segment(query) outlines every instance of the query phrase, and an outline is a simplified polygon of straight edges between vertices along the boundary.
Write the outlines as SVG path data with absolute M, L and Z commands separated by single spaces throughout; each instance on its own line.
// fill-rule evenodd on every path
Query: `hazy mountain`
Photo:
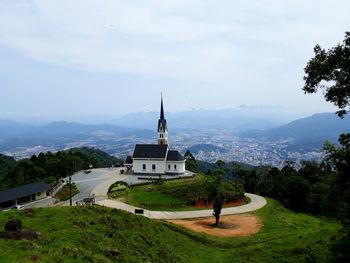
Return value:
M 295 118 L 295 114 L 293 116 L 281 107 L 275 106 L 263 106 L 265 105 L 253 106 L 241 105 L 240 107 L 233 109 L 211 110 L 198 110 L 170 113 L 166 112 L 166 118 L 170 129 L 224 129 L 238 130 L 240 131 L 250 129 L 265 129 L 275 127 L 285 123 Z M 118 118 L 113 123 L 126 127 L 154 129 L 156 122 L 159 117 L 159 112 L 143 112 L 141 113 L 134 113 Z
M 263 130 L 256 130 L 241 132 L 240 135 L 242 137 L 258 139 L 276 140 L 285 139 L 291 140 L 289 147 L 308 149 L 319 149 L 327 139 L 333 142 L 336 142 L 340 134 L 350 132 L 350 118 L 348 117 L 341 119 L 333 113 L 319 113 L 311 116 L 293 121 L 285 125 L 275 128 Z
M 12 120 L 4 119 L 0 119 L 0 138 L 3 137 L 15 135 L 25 132 L 27 132 L 32 131 L 35 127 L 35 126 L 28 124 L 20 123 Z
M 90 142 L 90 144 L 99 144 L 99 142 L 104 141 L 104 143 L 113 145 L 112 141 L 119 139 L 132 137 L 148 139 L 155 136 L 155 132 L 150 130 L 142 129 L 127 128 L 108 124 L 97 124 L 93 125 L 74 123 L 61 121 L 59 122 L 55 122 L 40 126 L 32 126 L 9 121 L 2 121 L 0 128 L 0 151 L 4 151 L 10 149 L 18 147 L 31 147 L 41 145 L 41 146 L 57 148 L 64 148 L 68 144 L 82 142 Z

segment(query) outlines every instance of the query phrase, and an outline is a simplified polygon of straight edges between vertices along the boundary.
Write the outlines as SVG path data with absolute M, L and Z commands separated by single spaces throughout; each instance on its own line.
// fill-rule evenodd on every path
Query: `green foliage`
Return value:
M 331 256 L 329 248 L 332 244 L 333 236 L 338 236 L 342 226 L 333 220 L 293 212 L 283 207 L 276 201 L 268 198 L 268 204 L 263 208 L 253 213 L 261 219 L 263 227 L 257 234 L 247 237 L 225 238 L 221 239 L 203 234 L 191 232 L 173 224 L 162 221 L 153 221 L 141 216 L 136 216 L 119 210 L 105 208 L 97 206 L 89 207 L 59 207 L 40 209 L 34 209 L 30 216 L 21 211 L 11 211 L 0 214 L 0 226 L 4 226 L 8 219 L 12 218 L 21 219 L 24 228 L 33 229 L 42 232 L 42 238 L 34 241 L 0 239 L 0 261 L 5 263 L 10 262 L 32 262 L 35 257 L 38 262 L 158 262 L 166 263 L 171 262 L 202 262 L 248 262 L 252 263 L 261 262 L 304 262 L 308 259 L 315 259 L 311 262 L 329 262 Z
M 68 150 L 69 152 L 76 153 L 80 153 L 91 158 L 91 164 L 92 164 L 94 168 L 103 167 L 110 167 L 115 164 L 119 163 L 123 163 L 123 160 L 122 160 L 110 155 L 107 153 L 101 150 L 94 148 L 87 147 L 84 147 L 80 148 L 73 148 Z
M 55 194 L 54 198 L 59 199 L 57 200 L 63 201 L 68 200 L 70 197 L 70 184 L 66 184 Z M 76 187 L 75 183 L 72 183 L 71 185 L 72 197 L 78 194 L 79 192 L 78 188 Z
M 109 187 L 108 193 L 113 193 L 111 192 L 126 190 L 128 187 L 127 183 L 122 181 L 118 181 L 116 182 Z
M 0 155 L 0 190 L 2 190 L 8 188 L 8 186 L 6 182 L 3 182 L 3 181 L 8 173 L 16 166 L 16 162 L 14 158 L 1 154 Z
M 287 207 L 297 211 L 303 211 L 321 215 L 334 216 L 340 219 L 345 223 L 349 223 L 350 213 L 350 134 L 342 134 L 339 138 L 340 147 L 328 142 L 324 145 L 325 157 L 321 164 L 313 161 L 302 161 L 301 168 L 297 170 L 292 162 L 286 162 L 284 167 L 281 170 L 274 167 L 261 167 L 250 171 L 246 170 L 241 167 L 234 167 L 233 172 L 243 183 L 245 191 L 269 196 L 278 199 L 281 203 Z
M 59 151 L 55 153 L 48 152 L 35 155 L 28 159 L 24 159 L 17 162 L 12 158 L 0 154 L 0 189 L 5 189 L 39 181 L 44 181 L 50 183 L 51 185 L 55 184 L 58 180 L 72 174 L 77 171 L 90 168 L 91 164 L 95 168 L 103 166 L 109 166 L 112 164 L 116 163 L 117 159 L 100 150 L 85 147 L 83 148 L 75 148 L 65 151 Z
M 197 161 L 193 155 L 189 150 L 187 150 L 184 156 L 186 160 L 185 166 L 186 164 L 186 170 L 188 170 L 194 172 L 198 172 L 198 165 Z
M 315 56 L 310 60 L 304 70 L 306 75 L 304 76 L 305 84 L 303 90 L 307 93 L 316 93 L 319 88 L 324 89 L 324 95 L 326 100 L 333 103 L 335 105 L 340 109 L 337 114 L 342 117 L 349 111 L 350 103 L 350 72 L 349 68 L 350 62 L 350 32 L 346 32 L 343 42 L 332 48 L 327 51 L 319 45 L 314 46 L 314 50 Z

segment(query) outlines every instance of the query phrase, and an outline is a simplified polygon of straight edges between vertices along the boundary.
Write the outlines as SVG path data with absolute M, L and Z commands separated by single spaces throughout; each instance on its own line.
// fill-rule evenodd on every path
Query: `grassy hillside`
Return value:
M 197 174 L 195 177 L 183 179 L 166 181 L 161 183 L 162 184 L 157 183 L 142 185 L 136 185 L 128 188 L 124 188 L 121 190 L 113 185 L 110 188 L 109 198 L 122 198 L 124 202 L 135 206 L 153 210 L 166 211 L 177 211 L 199 209 L 201 208 L 196 206 L 199 202 L 209 204 L 208 185 L 207 178 L 202 174 Z M 226 194 L 225 199 L 229 202 L 238 201 L 242 203 L 249 200 L 245 200 L 243 186 L 239 181 L 225 181 L 225 190 Z
M 338 235 L 341 225 L 332 220 L 292 212 L 284 208 L 274 200 L 269 199 L 267 206 L 255 213 L 261 217 L 264 227 L 258 234 L 249 237 L 220 239 L 201 234 L 193 233 L 172 224 L 160 221 L 153 221 L 140 216 L 135 216 L 122 211 L 99 207 L 61 207 L 36 209 L 32 216 L 13 211 L 0 214 L 0 226 L 3 226 L 8 218 L 21 218 L 25 227 L 41 231 L 43 235 L 42 240 L 32 241 L 22 240 L 18 241 L 10 240 L 0 240 L 0 262 L 69 262 L 205 262 L 304 262 L 306 258 L 312 262 L 327 262 L 330 256 L 328 250 L 332 237 Z

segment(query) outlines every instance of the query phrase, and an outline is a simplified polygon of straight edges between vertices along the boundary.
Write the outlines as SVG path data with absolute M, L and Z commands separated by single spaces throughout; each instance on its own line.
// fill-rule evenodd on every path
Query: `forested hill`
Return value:
M 44 181 L 52 185 L 53 185 L 60 179 L 72 174 L 73 172 L 92 167 L 96 168 L 101 167 L 108 167 L 114 164 L 122 161 L 98 149 L 83 147 L 85 148 L 75 148 L 64 151 L 60 151 L 56 153 L 46 152 L 48 153 L 40 153 L 38 156 L 34 155 L 30 158 L 17 161 L 10 157 L 0 154 L 0 190 L 40 181 Z
M 99 149 L 88 147 L 83 147 L 79 148 L 72 148 L 66 151 L 75 153 L 77 152 L 81 153 L 87 156 L 95 158 L 99 167 L 109 167 L 117 163 L 123 163 L 124 160 L 120 159 L 117 158 Z

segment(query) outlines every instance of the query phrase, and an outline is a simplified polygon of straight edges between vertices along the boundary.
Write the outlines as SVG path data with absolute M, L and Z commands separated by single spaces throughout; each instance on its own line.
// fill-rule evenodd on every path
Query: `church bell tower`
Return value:
M 163 100 L 161 95 L 161 105 L 160 114 L 160 118 L 158 121 L 158 144 L 161 145 L 167 145 L 168 143 L 168 136 L 167 123 L 165 118 L 164 117 Z

